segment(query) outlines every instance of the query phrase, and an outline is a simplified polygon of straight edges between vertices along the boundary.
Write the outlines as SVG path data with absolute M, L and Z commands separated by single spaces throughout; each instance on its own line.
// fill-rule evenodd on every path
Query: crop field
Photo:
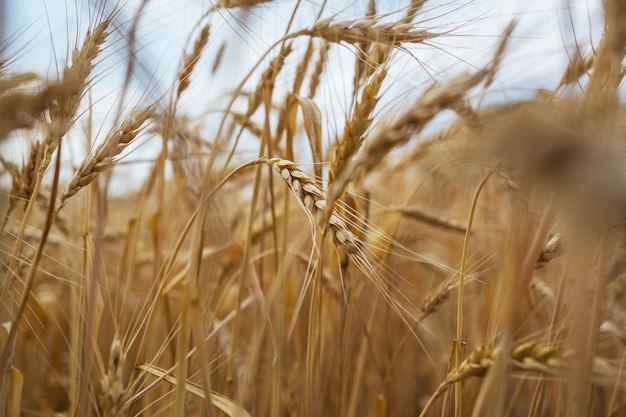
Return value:
M 570 20 L 559 48 L 548 53 L 563 63 L 547 85 L 525 84 L 536 65 L 547 57 L 520 28 L 530 15 L 506 15 L 496 31 L 488 13 L 470 13 L 479 2 L 219 0 L 193 2 L 202 12 L 187 14 L 188 26 L 162 28 L 151 1 L 48 1 L 32 3 L 46 16 L 53 2 L 62 5 L 67 39 L 57 41 L 50 30 L 50 56 L 27 60 L 35 45 L 28 27 L 6 35 L 0 47 L 0 415 L 9 417 L 244 416 L 300 417 L 491 416 L 626 416 L 626 117 L 620 94 L 626 49 L 626 1 L 604 0 L 599 21 L 572 18 L 586 13 L 583 0 L 550 12 Z M 163 52 L 147 33 L 160 31 L 182 41 L 179 50 Z M 472 52 L 463 42 L 479 38 L 489 40 Z M 514 87 L 505 74 L 520 75 Z M 599 36 L 574 36 L 590 30 Z

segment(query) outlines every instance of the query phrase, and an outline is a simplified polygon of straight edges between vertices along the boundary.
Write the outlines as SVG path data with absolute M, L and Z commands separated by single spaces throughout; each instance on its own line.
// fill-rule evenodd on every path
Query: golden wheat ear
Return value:
M 326 214 L 327 206 L 323 191 L 310 176 L 310 175 L 299 169 L 295 163 L 291 161 L 275 158 L 266 160 L 282 178 L 289 187 L 296 197 L 298 201 L 305 210 L 307 214 L 315 223 L 319 223 L 323 219 Z M 341 247 L 351 254 L 359 252 L 360 246 L 360 242 L 356 237 L 349 229 L 336 210 L 334 210 L 330 213 L 328 222 L 332 237 L 336 245 Z
M 64 206 L 68 199 L 95 180 L 100 175 L 113 167 L 122 151 L 128 147 L 144 128 L 144 124 L 153 114 L 153 110 L 149 108 L 147 109 L 140 109 L 132 113 L 129 117 L 124 120 L 119 128 L 114 128 L 107 136 L 101 145 L 90 155 L 83 161 L 72 179 L 69 183 L 66 190 L 62 195 L 59 209 Z

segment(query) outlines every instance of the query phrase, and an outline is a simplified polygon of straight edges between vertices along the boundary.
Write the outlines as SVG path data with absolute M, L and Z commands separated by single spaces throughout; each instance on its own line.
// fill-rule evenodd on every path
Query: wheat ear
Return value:
M 189 78 L 207 43 L 209 38 L 209 32 L 210 26 L 206 24 L 202 29 L 199 36 L 196 40 L 192 52 L 184 54 L 183 66 L 178 75 L 178 88 L 176 97 L 178 98 L 189 86 Z
M 294 162 L 277 158 L 267 159 L 266 163 L 273 167 L 276 172 L 280 174 L 285 183 L 287 184 L 309 216 L 318 221 L 322 221 L 326 210 L 326 201 L 324 197 L 324 192 L 310 176 L 310 175 L 299 169 Z M 353 233 L 349 229 L 336 210 L 333 210 L 329 215 L 329 227 L 335 244 L 345 249 L 347 253 L 352 254 L 357 253 L 360 249 L 361 243 Z
M 372 113 L 379 100 L 378 93 L 387 74 L 387 68 L 383 65 L 377 71 L 368 81 L 363 90 L 361 98 L 355 105 L 351 118 L 347 120 L 341 137 L 333 148 L 333 152 L 329 172 L 329 184 L 333 183 L 338 173 L 342 172 L 350 159 L 360 147 L 365 133 L 372 123 Z
M 381 159 L 389 153 L 393 148 L 404 144 L 414 135 L 419 132 L 443 109 L 449 108 L 457 103 L 464 97 L 468 90 L 482 82 L 488 72 L 484 69 L 473 74 L 463 74 L 447 83 L 433 85 L 411 106 L 407 109 L 394 121 L 388 125 L 380 124 L 367 138 L 362 154 L 357 160 L 353 161 L 341 172 L 337 173 L 335 182 L 328 188 L 327 201 L 331 207 L 343 192 L 348 182 L 359 169 L 370 169 L 379 164 Z
M 136 111 L 122 123 L 121 127 L 110 132 L 103 142 L 92 155 L 88 156 L 83 162 L 68 185 L 66 191 L 62 194 L 59 210 L 65 204 L 67 200 L 96 179 L 101 173 L 111 168 L 119 155 L 137 136 L 141 131 L 143 126 L 146 121 L 152 114 L 152 109 L 149 108 Z
M 337 21 L 332 18 L 319 20 L 309 29 L 303 30 L 292 35 L 293 36 L 305 35 L 322 38 L 330 42 L 337 43 L 343 42 L 355 45 L 365 41 L 374 42 L 388 45 L 397 46 L 403 43 L 422 43 L 428 40 L 442 35 L 424 30 L 416 30 L 413 24 L 393 22 L 394 23 L 380 22 L 375 22 L 370 19 L 346 21 Z

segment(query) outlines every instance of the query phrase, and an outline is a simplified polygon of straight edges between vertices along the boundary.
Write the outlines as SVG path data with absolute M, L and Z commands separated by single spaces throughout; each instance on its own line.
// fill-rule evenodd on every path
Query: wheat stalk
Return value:
M 412 206 L 408 207 L 390 207 L 388 211 L 397 212 L 408 218 L 410 218 L 437 227 L 453 232 L 462 233 L 466 233 L 467 225 L 453 219 L 450 219 L 434 213 L 422 207 L 416 206 Z

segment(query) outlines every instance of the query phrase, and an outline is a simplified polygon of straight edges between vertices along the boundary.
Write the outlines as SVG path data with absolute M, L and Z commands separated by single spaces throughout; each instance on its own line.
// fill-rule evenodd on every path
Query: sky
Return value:
M 583 46 L 588 47 L 591 39 L 597 39 L 601 31 L 602 12 L 600 0 L 469 0 L 457 1 L 427 1 L 423 18 L 425 28 L 458 26 L 453 35 L 441 41 L 441 49 L 424 50 L 419 58 L 427 62 L 435 73 L 454 66 L 462 67 L 461 60 L 478 66 L 490 54 L 504 28 L 513 17 L 519 20 L 507 59 L 500 78 L 512 88 L 525 88 L 548 87 L 555 83 L 567 62 L 567 55 L 563 49 L 572 49 L 575 36 Z M 2 33 L 16 39 L 13 45 L 23 50 L 15 64 L 44 72 L 55 77 L 56 61 L 63 63 L 75 38 L 83 36 L 100 1 L 72 0 L 1 0 L 6 10 Z M 139 42 L 146 65 L 144 77 L 155 77 L 167 85 L 176 73 L 181 51 L 187 44 L 187 35 L 211 2 L 204 0 L 152 0 L 148 4 L 139 23 Z M 236 67 L 247 68 L 283 33 L 295 2 L 288 0 L 277 0 L 252 9 L 247 15 L 236 9 L 219 22 L 219 13 L 213 21 L 212 42 L 218 44 L 220 38 L 238 41 Z M 364 15 L 366 1 L 334 1 L 330 0 L 325 17 L 353 18 Z M 320 0 L 303 1 L 296 26 L 304 27 L 312 22 L 319 9 Z M 130 0 L 122 2 L 120 21 L 129 21 L 141 1 Z M 379 2 L 379 12 L 391 12 L 402 8 L 407 1 L 388 0 Z M 236 68 L 223 76 L 234 80 L 238 74 Z M 241 57 L 244 48 L 247 56 Z
M 383 111 L 406 101 L 433 80 L 441 81 L 463 72 L 476 70 L 489 62 L 505 27 L 513 18 L 518 21 L 496 81 L 486 100 L 494 103 L 529 98 L 539 88 L 555 88 L 577 43 L 588 52 L 602 32 L 602 0 L 452 0 L 427 2 L 417 21 L 417 27 L 429 30 L 450 30 L 450 35 L 434 40 L 429 46 L 418 46 L 397 54 L 381 104 Z M 245 11 L 235 9 L 218 13 L 211 17 L 211 33 L 204 66 L 194 77 L 193 84 L 180 106 L 182 110 L 196 120 L 217 113 L 224 102 L 216 98 L 223 97 L 236 86 L 276 40 L 283 35 L 293 10 L 294 0 L 277 0 Z M 17 53 L 11 65 L 12 70 L 34 71 L 44 78 L 57 79 L 78 38 L 81 42 L 91 22 L 95 21 L 103 1 L 69 0 L 0 0 L 0 9 L 2 36 L 9 41 L 8 53 Z M 191 45 L 189 34 L 197 33 L 199 19 L 211 4 L 205 0 L 151 0 L 143 11 L 138 25 L 137 50 L 140 65 L 131 83 L 129 103 L 142 103 L 166 95 L 176 76 L 184 49 Z M 102 120 L 100 131 L 93 132 L 94 137 L 102 137 L 119 98 L 125 75 L 125 55 L 127 44 L 113 34 L 98 64 L 90 99 L 97 103 L 98 112 L 95 117 Z M 338 47 L 331 51 L 327 73 L 332 75 L 325 80 L 320 96 L 322 111 L 335 130 L 340 130 L 351 92 L 344 87 L 351 77 L 347 68 L 353 68 L 354 54 L 350 48 Z M 330 1 L 322 17 L 353 19 L 364 15 L 367 1 Z M 319 12 L 321 0 L 304 0 L 295 16 L 293 28 L 309 27 Z M 128 28 L 140 4 L 139 0 L 121 1 L 117 23 Z M 18 140 L 2 145 L 0 151 L 14 159 L 21 159 L 28 143 Z M 402 9 L 409 0 L 378 1 L 379 13 L 390 13 L 389 20 L 394 18 L 393 12 Z M 223 42 L 229 44 L 220 68 L 214 75 L 208 69 Z M 150 159 L 155 152 L 149 144 L 135 152 L 135 157 Z M 334 133 L 330 129 L 323 134 L 330 138 Z

